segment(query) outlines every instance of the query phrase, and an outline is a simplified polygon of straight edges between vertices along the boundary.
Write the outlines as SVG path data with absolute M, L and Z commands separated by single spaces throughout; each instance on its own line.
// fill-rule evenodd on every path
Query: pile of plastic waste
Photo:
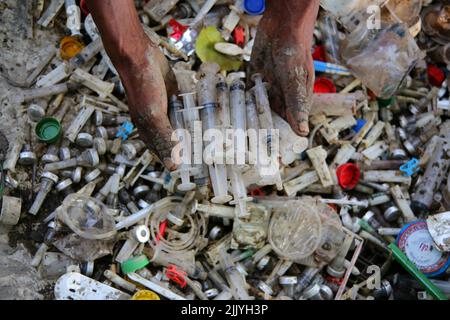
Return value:
M 132 121 L 118 74 L 105 52 L 97 30 L 84 2 L 53 0 L 36 12 L 35 27 L 50 29 L 58 20 L 67 25 L 68 34 L 28 77 L 28 88 L 19 89 L 13 100 L 24 108 L 26 139 L 10 142 L 1 168 L 1 203 L 0 224 L 17 225 L 26 218 L 46 229 L 43 242 L 37 242 L 32 263 L 44 277 L 54 280 L 55 299 L 283 300 L 447 299 L 450 295 L 449 269 L 450 261 L 450 132 L 449 107 L 450 25 L 448 21 L 450 6 L 438 1 L 348 1 L 322 0 L 314 35 L 313 54 L 316 76 L 309 138 L 298 137 L 286 121 L 271 110 L 269 100 L 270 88 L 260 74 L 246 74 L 259 19 L 264 12 L 264 1 L 172 0 L 135 1 L 146 34 L 164 52 L 175 74 L 180 93 L 169 98 L 169 117 L 182 153 L 179 169 L 170 173 L 146 147 Z M 18 167 L 25 168 L 34 187 L 29 207 L 18 194 L 22 187 L 15 174 Z M 199 155 L 207 161 L 193 161 Z M 78 105 L 67 103 L 71 97 Z

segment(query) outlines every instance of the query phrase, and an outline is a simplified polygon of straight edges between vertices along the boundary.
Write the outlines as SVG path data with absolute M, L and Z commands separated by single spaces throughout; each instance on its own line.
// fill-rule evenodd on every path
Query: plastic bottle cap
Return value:
M 356 187 L 360 178 L 360 172 L 359 167 L 352 163 L 347 163 L 338 167 L 336 171 L 338 181 L 341 187 L 345 189 L 350 190 Z
M 51 144 L 56 142 L 60 138 L 62 131 L 61 125 L 57 119 L 48 117 L 47 118 L 43 118 L 37 125 L 35 131 L 36 134 L 41 141 Z
M 434 65 L 428 65 L 427 74 L 428 72 L 428 77 L 430 84 L 437 87 L 441 87 L 445 79 L 445 74 L 441 69 Z
M 134 294 L 131 299 L 132 300 L 160 300 L 160 298 L 157 294 L 152 291 L 148 290 L 140 290 Z
M 74 36 L 66 36 L 61 40 L 60 45 L 60 55 L 62 59 L 67 60 L 71 59 L 72 58 L 80 52 L 84 47 L 84 45 L 78 37 Z
M 387 107 L 393 103 L 394 101 L 394 99 L 393 98 L 385 99 L 377 98 L 378 103 L 379 107 Z
M 352 127 L 352 130 L 356 133 L 358 133 L 364 126 L 367 122 L 365 119 L 357 119 L 357 123 L 356 125 Z
M 244 0 L 244 9 L 248 15 L 262 15 L 265 10 L 265 0 Z
M 325 50 L 324 46 L 320 45 L 316 45 L 314 49 L 314 51 L 312 55 L 314 61 L 315 60 L 325 62 L 326 62 L 325 54 Z
M 121 264 L 121 269 L 124 274 L 128 274 L 129 273 L 134 272 L 147 266 L 150 262 L 145 255 L 141 255 L 129 259 L 125 261 Z
M 320 77 L 316 79 L 314 85 L 314 93 L 336 93 L 336 88 L 332 81 L 329 80 L 329 79 L 321 77 Z
M 436 276 L 446 271 L 450 264 L 449 254 L 438 251 L 428 230 L 427 224 L 425 220 L 417 220 L 408 224 L 402 228 L 396 240 L 397 245 L 405 254 L 412 263 L 423 273 L 428 276 Z

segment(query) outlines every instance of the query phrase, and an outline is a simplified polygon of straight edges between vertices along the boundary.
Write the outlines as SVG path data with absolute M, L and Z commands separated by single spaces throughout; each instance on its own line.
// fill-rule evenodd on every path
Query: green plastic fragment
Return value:
M 432 297 L 438 300 L 448 300 L 448 299 L 437 286 L 433 283 L 415 266 L 401 250 L 400 248 L 393 243 L 391 243 L 388 247 L 391 251 L 395 260 L 397 260 L 419 283 Z
M 236 71 L 241 67 L 242 62 L 236 58 L 225 55 L 216 51 L 214 45 L 219 42 L 225 42 L 217 28 L 213 26 L 202 29 L 199 35 L 196 42 L 196 53 L 202 62 L 213 62 L 217 63 L 220 67 L 222 71 L 229 71 L 233 70 Z
M 150 262 L 145 255 L 141 255 L 129 259 L 121 263 L 121 269 L 124 274 L 126 274 L 134 272 L 143 268 L 149 264 Z

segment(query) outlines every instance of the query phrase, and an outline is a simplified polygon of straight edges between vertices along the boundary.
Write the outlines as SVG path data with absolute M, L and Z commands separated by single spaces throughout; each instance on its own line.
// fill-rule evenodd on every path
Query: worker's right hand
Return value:
M 130 114 L 139 131 L 139 136 L 146 144 L 149 149 L 155 153 L 169 170 L 175 170 L 177 166 L 172 159 L 172 150 L 177 143 L 171 139 L 173 130 L 168 118 L 167 111 L 168 97 L 176 92 L 176 80 L 162 52 L 150 40 L 145 33 L 140 23 L 133 0 L 104 0 L 100 1 L 88 0 L 87 4 L 100 33 L 106 51 L 119 74 L 127 96 Z
M 250 64 L 252 73 L 261 73 L 270 85 L 269 91 L 271 108 L 286 120 L 297 134 L 301 136 L 306 136 L 310 133 L 308 124 L 310 108 L 312 104 L 314 75 L 313 61 L 311 51 L 314 27 L 319 8 L 319 0 L 269 0 L 267 4 L 267 8 L 262 19 L 259 24 Z

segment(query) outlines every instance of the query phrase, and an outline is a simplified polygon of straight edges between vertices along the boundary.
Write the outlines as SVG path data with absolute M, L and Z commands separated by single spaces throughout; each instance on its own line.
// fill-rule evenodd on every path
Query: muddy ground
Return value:
M 28 1 L 0 0 L 0 130 L 11 145 L 13 141 L 22 140 L 30 134 L 30 128 L 25 122 L 24 114 L 26 105 L 22 106 L 14 103 L 13 99 L 16 92 L 22 89 L 21 84 L 41 60 L 43 54 L 55 48 L 64 30 L 62 25 L 50 26 L 46 31 L 35 26 L 32 29 L 30 15 L 27 19 L 27 3 L 36 1 Z M 19 188 L 9 193 L 22 199 L 22 216 L 17 226 L 9 227 L 0 224 L 0 299 L 51 299 L 53 295 L 52 283 L 41 277 L 39 271 L 30 266 L 31 259 L 39 244 L 43 239 L 46 228 L 39 223 L 59 204 L 59 199 L 51 198 L 46 201 L 46 207 L 41 210 L 36 218 L 26 214 L 33 198 L 31 169 L 21 167 L 12 175 L 19 182 Z M 0 149 L 5 146 L 5 142 L 0 139 Z M 35 189 L 39 186 L 36 181 Z

